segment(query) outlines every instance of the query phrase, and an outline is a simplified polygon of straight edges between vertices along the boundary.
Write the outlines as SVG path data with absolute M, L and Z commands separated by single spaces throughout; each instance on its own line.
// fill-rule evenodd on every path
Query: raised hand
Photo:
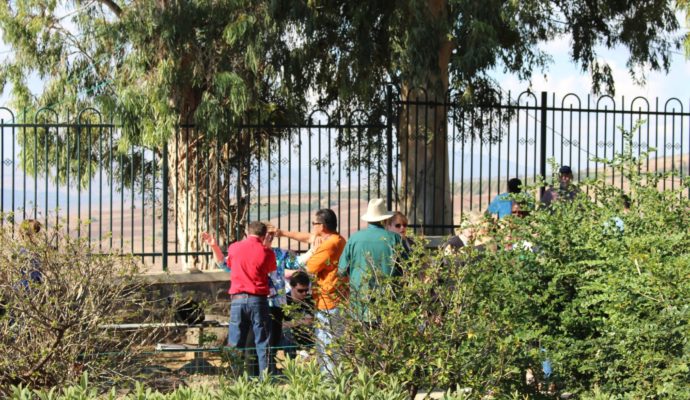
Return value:
M 214 236 L 211 234 L 207 232 L 203 232 L 202 231 L 201 236 L 202 241 L 212 248 L 218 245 Z

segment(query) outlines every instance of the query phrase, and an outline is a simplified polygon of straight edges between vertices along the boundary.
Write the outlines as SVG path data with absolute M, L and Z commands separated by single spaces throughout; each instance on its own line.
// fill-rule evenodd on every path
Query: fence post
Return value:
M 540 131 L 541 135 L 540 158 L 540 173 L 544 181 L 546 178 L 546 158 L 547 136 L 547 92 L 543 91 L 541 92 L 540 117 Z M 540 199 L 544 194 L 545 188 L 543 185 L 540 189 Z
M 392 108 L 392 93 L 391 86 L 387 85 L 387 114 L 386 118 L 387 124 L 386 130 L 387 140 L 387 209 L 392 211 L 393 185 L 393 153 L 392 126 L 393 115 Z
M 168 213 L 169 209 L 168 192 L 169 185 L 168 172 L 168 148 L 167 143 L 163 145 L 162 158 L 163 163 L 162 172 L 162 223 L 163 227 L 162 238 L 162 267 L 164 272 L 168 272 Z

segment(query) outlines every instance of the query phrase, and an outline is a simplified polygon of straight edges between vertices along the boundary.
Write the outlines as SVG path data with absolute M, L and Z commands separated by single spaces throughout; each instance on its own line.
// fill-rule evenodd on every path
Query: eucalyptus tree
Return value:
M 281 134 L 280 130 L 254 132 L 232 128 L 251 115 L 253 123 L 290 119 L 303 114 L 304 96 L 291 96 L 299 82 L 291 80 L 288 41 L 284 39 L 285 28 L 271 18 L 271 2 L 247 0 L 194 1 L 146 0 L 34 1 L 15 0 L 0 3 L 0 27 L 5 42 L 13 51 L 0 70 L 0 84 L 12 86 L 15 106 L 32 108 L 49 107 L 61 114 L 71 113 L 71 123 L 94 122 L 93 112 L 77 114 L 78 110 L 93 107 L 117 117 L 121 132 L 113 144 L 119 151 L 117 170 L 152 170 L 151 160 L 131 150 L 135 144 L 155 149 L 159 160 L 169 163 L 171 198 L 177 205 L 178 238 L 184 249 L 197 250 L 199 231 L 206 224 L 219 229 L 218 236 L 224 241 L 244 222 L 248 211 L 247 197 L 249 188 L 248 170 L 237 167 L 249 164 L 247 160 L 265 148 L 266 141 Z M 49 168 L 57 167 L 59 180 L 71 174 L 73 183 L 84 185 L 91 177 L 83 164 L 88 160 L 96 160 L 103 150 L 95 148 L 103 131 L 93 129 L 89 138 L 84 129 L 74 129 L 60 136 L 40 129 L 39 148 L 50 148 Z M 45 82 L 41 92 L 35 99 L 28 88 L 28 80 L 37 75 Z M 24 165 L 25 169 L 42 168 L 46 159 Z M 29 141 L 22 151 L 32 154 L 33 141 Z M 79 164 L 74 142 L 81 141 Z M 124 185 L 136 184 L 125 173 Z M 70 142 L 72 147 L 69 155 L 64 149 Z M 164 154 L 165 143 L 169 151 Z
M 302 44 L 305 75 L 320 88 L 323 102 L 337 103 L 340 108 L 362 108 L 375 111 L 371 118 L 379 118 L 385 108 L 381 106 L 387 82 L 398 87 L 402 106 L 396 122 L 401 162 L 403 202 L 414 223 L 446 225 L 452 222 L 448 166 L 447 97 L 450 91 L 456 94 L 458 102 L 489 103 L 500 95 L 500 84 L 492 80 L 491 73 L 502 70 L 526 80 L 549 64 L 550 56 L 539 44 L 569 35 L 571 61 L 592 75 L 593 92 L 615 92 L 611 68 L 598 57 L 599 50 L 619 46 L 629 49 L 628 67 L 635 78 L 644 79 L 644 69 L 667 70 L 671 52 L 680 42 L 675 32 L 679 29 L 673 2 L 666 0 L 634 1 L 612 0 L 430 0 L 368 1 L 308 0 L 300 2 L 283 2 L 278 19 L 291 18 L 304 40 Z M 478 129 L 485 138 L 492 135 L 485 129 Z
M 384 100 L 388 82 L 396 86 L 403 105 L 396 118 L 405 208 L 416 223 L 446 225 L 452 222 L 448 165 L 447 108 L 445 101 L 451 90 L 463 101 L 474 103 L 495 100 L 499 87 L 491 78 L 491 72 L 502 69 L 527 80 L 551 60 L 538 44 L 570 34 L 571 60 L 593 76 L 593 91 L 614 91 L 610 67 L 597 58 L 600 47 L 624 46 L 630 50 L 628 66 L 636 77 L 643 78 L 642 68 L 667 69 L 670 51 L 680 42 L 673 2 L 661 0 L 639 2 L 595 0 L 483 0 L 319 1 L 202 0 L 121 1 L 103 0 L 81 1 L 15 0 L 0 4 L 0 24 L 5 42 L 11 46 L 15 56 L 3 65 L 0 83 L 11 82 L 18 104 L 48 105 L 76 109 L 92 104 L 119 116 L 123 133 L 117 145 L 123 150 L 132 144 L 148 144 L 162 153 L 164 143 L 178 143 L 167 157 L 176 201 L 189 215 L 177 214 L 178 221 L 198 219 L 196 210 L 206 210 L 209 224 L 221 227 L 220 238 L 230 234 L 223 227 L 237 225 L 246 213 L 246 169 L 239 188 L 233 188 L 227 174 L 185 175 L 185 165 L 219 165 L 222 171 L 244 164 L 249 154 L 257 154 L 268 137 L 282 134 L 278 129 L 250 135 L 231 126 L 251 113 L 289 121 L 302 116 L 310 89 L 321 104 L 339 116 L 360 108 L 370 112 L 368 117 L 378 120 L 388 113 Z M 46 80 L 45 91 L 33 102 L 25 81 L 32 72 Z M 182 242 L 189 243 L 199 235 L 192 223 L 189 230 L 178 232 Z M 200 187 L 197 177 L 212 184 L 201 192 L 187 189 Z M 361 135 L 343 135 L 340 144 L 356 141 Z M 175 129 L 190 123 L 199 128 L 194 131 Z M 232 205 L 225 194 L 236 190 Z M 210 143 L 202 155 L 199 143 Z M 45 141 L 64 139 L 46 135 Z M 217 195 L 224 201 L 216 210 Z M 143 156 L 129 161 L 145 163 Z

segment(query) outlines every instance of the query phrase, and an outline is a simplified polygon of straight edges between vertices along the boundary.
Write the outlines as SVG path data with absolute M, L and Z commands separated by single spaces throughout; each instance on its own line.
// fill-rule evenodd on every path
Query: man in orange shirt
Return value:
M 306 271 L 315 276 L 315 283 L 312 294 L 316 307 L 316 316 L 318 323 L 316 329 L 317 349 L 322 366 L 327 369 L 332 369 L 332 362 L 326 355 L 325 349 L 331 342 L 333 333 L 336 329 L 333 324 L 333 317 L 337 317 L 339 311 L 338 306 L 341 299 L 345 294 L 343 290 L 347 286 L 342 284 L 341 279 L 338 275 L 338 262 L 347 241 L 337 232 L 337 216 L 331 209 L 321 209 L 315 213 L 312 223 L 312 234 L 277 230 L 275 235 L 313 243 L 312 254 L 306 261 Z

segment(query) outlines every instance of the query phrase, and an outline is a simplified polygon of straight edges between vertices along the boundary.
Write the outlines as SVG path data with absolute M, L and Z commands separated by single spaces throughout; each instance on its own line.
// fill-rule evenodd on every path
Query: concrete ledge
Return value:
M 161 273 L 142 275 L 142 278 L 150 284 L 174 284 L 172 285 L 218 282 L 229 282 L 230 275 L 228 272 L 217 270 L 210 270 L 212 271 L 197 273 Z
M 141 275 L 141 278 L 150 285 L 149 291 L 154 298 L 163 298 L 170 297 L 189 298 L 199 302 L 206 302 L 212 305 L 218 304 L 221 308 L 215 311 L 224 311 L 230 301 L 228 292 L 230 284 L 228 272 L 215 270 L 213 271 L 198 273 L 179 273 L 175 274 L 165 273 Z

